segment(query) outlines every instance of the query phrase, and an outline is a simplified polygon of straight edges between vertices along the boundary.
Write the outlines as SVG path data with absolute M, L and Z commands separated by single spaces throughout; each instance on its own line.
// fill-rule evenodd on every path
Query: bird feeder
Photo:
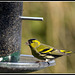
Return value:
M 20 54 L 21 48 L 21 35 L 22 31 L 21 33 L 22 27 L 22 20 L 32 20 L 37 21 L 41 21 L 44 19 L 41 17 L 30 17 L 22 16 L 23 3 L 21 2 L 0 2 L 0 71 L 1 73 L 8 72 L 6 73 L 13 72 L 21 72 L 19 73 L 23 72 L 26 73 L 36 71 L 42 69 L 46 67 L 53 66 L 55 65 L 55 60 L 53 60 L 49 62 L 51 64 L 49 65 L 45 62 L 40 62 L 41 65 L 39 67 L 39 63 L 35 63 L 35 61 L 40 60 L 36 58 L 31 55 L 26 55 Z

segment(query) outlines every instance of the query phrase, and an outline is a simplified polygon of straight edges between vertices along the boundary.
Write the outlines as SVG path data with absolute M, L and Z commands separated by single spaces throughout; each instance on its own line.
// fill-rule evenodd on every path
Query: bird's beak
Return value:
M 29 42 L 25 42 L 26 45 L 29 45 Z

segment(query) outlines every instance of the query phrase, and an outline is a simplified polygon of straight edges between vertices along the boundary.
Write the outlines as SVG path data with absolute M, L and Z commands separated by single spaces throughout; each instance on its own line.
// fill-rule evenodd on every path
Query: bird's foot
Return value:
M 45 62 L 43 60 L 41 61 L 36 61 L 36 63 L 43 62 Z
M 37 61 L 34 63 L 39 63 L 41 61 Z
M 46 59 L 45 62 L 48 63 L 48 67 L 50 65 L 49 60 L 50 59 Z
M 47 61 L 49 67 L 50 64 L 49 61 L 48 63 Z
M 40 66 L 42 64 L 39 62 L 44 62 L 48 64 L 49 67 L 50 65 L 51 64 L 47 61 L 41 60 L 43 61 L 37 61 L 34 63 L 39 63 Z
M 44 62 L 44 60 L 40 61 L 36 61 L 35 63 L 39 63 L 39 67 L 41 64 L 40 62 Z

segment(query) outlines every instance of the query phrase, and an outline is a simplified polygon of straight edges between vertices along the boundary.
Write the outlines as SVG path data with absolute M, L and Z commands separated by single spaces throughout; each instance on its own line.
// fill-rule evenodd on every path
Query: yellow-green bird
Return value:
M 30 48 L 33 56 L 37 58 L 45 61 L 46 63 L 47 61 L 49 65 L 49 62 L 48 61 L 52 60 L 65 55 L 68 55 L 74 52 L 71 51 L 61 50 L 56 49 L 53 47 L 40 43 L 38 40 L 34 39 L 30 39 L 26 42 L 27 46 L 28 44 Z

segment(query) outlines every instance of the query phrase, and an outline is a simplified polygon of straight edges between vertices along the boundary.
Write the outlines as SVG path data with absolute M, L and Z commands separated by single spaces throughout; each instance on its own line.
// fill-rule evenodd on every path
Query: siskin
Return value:
M 41 43 L 37 40 L 35 39 L 30 39 L 26 42 L 27 46 L 28 44 L 30 48 L 33 56 L 39 59 L 43 60 L 49 64 L 49 61 L 57 58 L 65 55 L 68 55 L 74 52 L 70 51 L 68 51 L 55 49 L 55 48 Z M 39 62 L 40 62 L 40 61 L 39 60 Z

